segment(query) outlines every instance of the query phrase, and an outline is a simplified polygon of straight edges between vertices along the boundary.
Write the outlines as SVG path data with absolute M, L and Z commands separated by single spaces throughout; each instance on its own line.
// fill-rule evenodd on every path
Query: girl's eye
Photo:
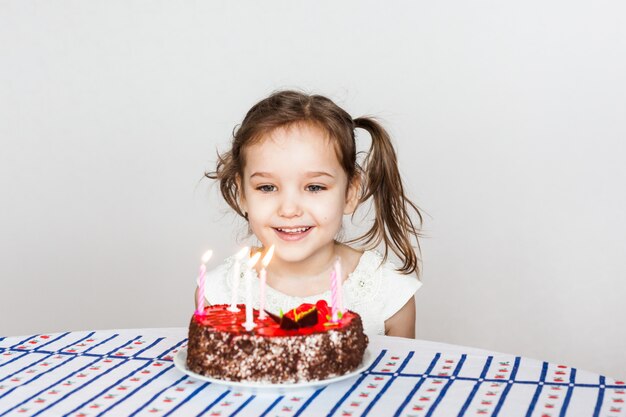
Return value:
M 256 189 L 262 192 L 270 192 L 275 191 L 276 187 L 272 185 L 260 185 L 262 186 L 258 186 Z
M 317 192 L 322 191 L 326 189 L 327 188 L 321 185 L 308 185 L 307 188 L 308 191 Z

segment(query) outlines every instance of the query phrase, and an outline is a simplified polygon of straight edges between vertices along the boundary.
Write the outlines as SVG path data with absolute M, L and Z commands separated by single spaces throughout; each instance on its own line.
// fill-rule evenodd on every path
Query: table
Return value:
M 71 332 L 0 338 L 0 416 L 122 416 L 168 416 L 313 416 L 497 416 L 626 416 L 626 387 L 624 382 L 561 365 L 477 349 L 432 342 L 379 336 L 371 338 L 369 348 L 377 359 L 367 371 L 353 378 L 321 388 L 290 392 L 283 395 L 275 393 L 254 394 L 192 379 L 174 367 L 172 360 L 177 351 L 185 346 L 186 328 Z

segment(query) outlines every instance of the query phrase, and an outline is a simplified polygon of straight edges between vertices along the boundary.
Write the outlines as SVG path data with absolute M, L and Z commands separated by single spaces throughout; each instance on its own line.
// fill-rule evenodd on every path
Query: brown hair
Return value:
M 250 109 L 239 127 L 234 130 L 231 150 L 219 155 L 215 171 L 204 173 L 207 178 L 219 180 L 221 192 L 227 203 L 241 216 L 247 219 L 238 202 L 239 190 L 238 179 L 243 177 L 244 160 L 243 149 L 257 142 L 276 129 L 303 123 L 312 124 L 322 129 L 333 142 L 339 161 L 347 175 L 349 184 L 357 178 L 361 180 L 359 205 L 372 197 L 375 214 L 374 223 L 366 233 L 345 243 L 363 243 L 366 248 L 375 248 L 384 240 L 384 261 L 388 256 L 389 247 L 404 263 L 397 271 L 406 274 L 419 273 L 419 260 L 414 249 L 420 250 L 419 241 L 422 216 L 418 207 L 405 196 L 397 164 L 397 157 L 389 136 L 383 127 L 371 117 L 361 117 L 353 120 L 349 114 L 326 97 L 287 90 L 276 92 L 256 104 Z M 362 128 L 371 135 L 371 145 L 361 167 L 356 159 L 355 128 Z M 411 216 L 412 211 L 416 214 L 417 225 Z M 414 238 L 416 246 L 411 245 Z

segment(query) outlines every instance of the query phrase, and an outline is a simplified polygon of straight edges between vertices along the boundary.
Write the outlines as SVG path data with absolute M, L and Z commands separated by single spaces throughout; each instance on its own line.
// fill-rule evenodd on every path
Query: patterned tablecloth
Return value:
M 185 345 L 186 328 L 109 331 L 92 331 L 0 338 L 0 416 L 101 416 L 145 415 L 218 416 L 435 416 L 626 416 L 626 388 L 624 382 L 561 365 L 476 349 L 424 341 L 385 337 L 372 338 L 369 348 L 376 359 L 368 371 L 347 380 L 316 389 L 312 388 L 284 393 L 253 393 L 228 389 L 223 386 L 195 380 L 175 368 L 171 358 Z

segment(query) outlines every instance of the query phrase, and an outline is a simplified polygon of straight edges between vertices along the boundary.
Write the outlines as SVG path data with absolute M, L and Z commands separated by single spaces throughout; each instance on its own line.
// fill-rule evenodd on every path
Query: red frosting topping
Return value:
M 279 323 L 269 316 L 262 320 L 258 318 L 259 310 L 253 310 L 253 320 L 256 326 L 250 331 L 254 334 L 271 337 L 305 335 L 325 332 L 331 329 L 336 329 L 344 327 L 351 322 L 355 315 L 349 311 L 346 311 L 339 321 L 335 323 L 329 320 L 329 310 L 325 302 L 319 302 L 315 305 L 303 305 L 284 314 L 292 316 L 317 306 L 318 322 L 311 326 L 290 330 L 282 329 Z M 239 312 L 232 312 L 228 310 L 229 305 L 225 304 L 219 304 L 205 307 L 204 314 L 194 314 L 194 320 L 201 325 L 208 328 L 212 328 L 216 331 L 237 334 L 249 333 L 243 326 L 245 319 L 245 305 L 242 304 L 238 305 Z

